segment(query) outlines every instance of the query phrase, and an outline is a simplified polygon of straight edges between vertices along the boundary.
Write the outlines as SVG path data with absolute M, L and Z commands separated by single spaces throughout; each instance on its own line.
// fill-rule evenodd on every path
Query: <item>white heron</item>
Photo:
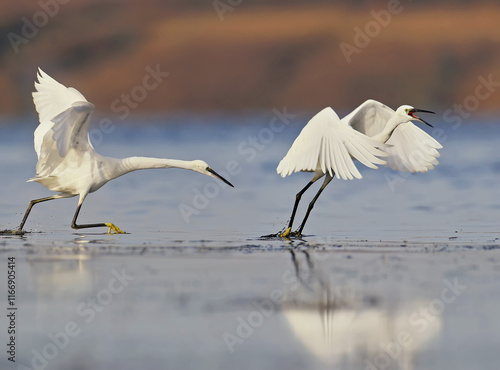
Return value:
M 40 123 L 34 134 L 34 145 L 38 158 L 36 169 L 37 176 L 27 181 L 39 182 L 50 190 L 60 193 L 55 195 L 30 201 L 28 208 L 19 227 L 21 232 L 33 206 L 38 203 L 56 199 L 79 196 L 78 204 L 70 227 L 77 229 L 99 227 L 109 227 L 108 233 L 124 233 L 111 222 L 87 224 L 76 224 L 77 218 L 83 202 L 88 194 L 96 191 L 109 181 L 132 171 L 157 168 L 179 168 L 191 170 L 220 179 L 228 185 L 234 187 L 231 183 L 222 177 L 209 167 L 206 162 L 199 160 L 188 161 L 172 159 L 141 157 L 131 157 L 120 159 L 101 156 L 94 149 L 89 139 L 88 133 L 90 118 L 94 110 L 94 105 L 88 102 L 80 92 L 71 87 L 67 88 L 39 69 L 38 74 L 38 80 L 35 84 L 36 91 L 32 95 L 39 117 Z
M 334 177 L 351 180 L 362 177 L 352 159 L 357 160 L 368 167 L 377 169 L 376 164 L 385 165 L 397 170 L 409 172 L 426 172 L 438 164 L 437 158 L 442 147 L 434 138 L 413 124 L 412 119 L 433 126 L 414 114 L 419 112 L 430 113 L 434 112 L 415 108 L 409 105 L 402 105 L 395 111 L 376 100 L 367 100 L 342 120 L 330 106 L 319 112 L 308 122 L 294 142 L 286 155 L 280 162 L 276 171 L 283 177 L 299 171 L 315 173 L 309 184 L 297 193 L 291 217 L 287 229 L 278 236 L 284 237 L 301 235 L 308 217 L 321 193 Z M 303 220 L 296 232 L 291 232 L 295 215 L 302 195 L 311 185 L 325 175 L 324 182 L 310 203 Z

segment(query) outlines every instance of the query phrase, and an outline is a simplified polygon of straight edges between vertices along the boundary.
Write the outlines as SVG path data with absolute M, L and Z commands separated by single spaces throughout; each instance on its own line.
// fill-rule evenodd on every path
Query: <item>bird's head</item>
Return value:
M 218 179 L 222 181 L 228 185 L 232 187 L 234 187 L 230 182 L 225 179 L 209 167 L 207 163 L 201 160 L 195 160 L 193 161 L 192 162 L 192 170 Z
M 407 121 L 416 120 L 422 122 L 431 127 L 433 127 L 433 126 L 421 118 L 414 114 L 419 112 L 436 114 L 434 112 L 415 108 L 409 105 L 401 105 L 396 111 L 396 113 Z

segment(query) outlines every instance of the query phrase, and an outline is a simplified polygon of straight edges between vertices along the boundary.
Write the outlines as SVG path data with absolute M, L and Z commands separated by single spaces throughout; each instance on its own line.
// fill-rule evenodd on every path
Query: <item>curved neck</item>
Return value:
M 146 169 L 165 168 L 177 168 L 188 169 L 193 170 L 192 161 L 188 161 L 180 160 L 159 158 L 143 157 L 130 157 L 122 159 L 117 159 L 115 167 L 113 172 L 117 175 L 114 177 L 118 177 L 130 172 L 138 170 Z
M 394 114 L 389 120 L 382 131 L 378 134 L 373 136 L 372 139 L 373 139 L 381 143 L 385 143 L 388 141 L 392 134 L 395 129 L 401 124 L 406 122 L 408 121 L 403 121 L 399 115 Z

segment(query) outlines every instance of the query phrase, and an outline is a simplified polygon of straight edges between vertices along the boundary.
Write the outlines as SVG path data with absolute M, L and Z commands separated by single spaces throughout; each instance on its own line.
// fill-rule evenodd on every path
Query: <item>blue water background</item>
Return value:
M 303 240 L 260 239 L 261 235 L 280 231 L 287 223 L 296 193 L 310 180 L 311 174 L 295 174 L 284 179 L 276 174 L 276 167 L 309 117 L 300 114 L 287 125 L 277 126 L 272 112 L 247 116 L 205 116 L 183 115 L 116 123 L 111 133 L 93 131 L 95 148 L 101 154 L 118 157 L 135 155 L 204 160 L 234 184 L 234 189 L 198 173 L 175 169 L 139 171 L 114 180 L 86 199 L 79 220 L 83 222 L 113 222 L 129 234 L 107 236 L 104 229 L 72 230 L 70 226 L 77 198 L 58 200 L 36 205 L 26 225 L 29 235 L 0 237 L 0 272 L 6 273 L 8 257 L 16 257 L 17 363 L 8 362 L 4 350 L 0 355 L 1 369 L 34 368 L 34 363 L 46 369 L 321 369 L 498 369 L 500 338 L 500 244 L 499 217 L 500 127 L 492 120 L 466 122 L 458 127 L 435 118 L 435 135 L 444 146 L 438 167 L 425 174 L 404 175 L 383 167 L 376 171 L 358 166 L 364 179 L 351 181 L 334 180 L 323 193 L 309 219 Z M 52 194 L 41 185 L 25 181 L 35 174 L 36 157 L 32 141 L 35 122 L 26 119 L 4 124 L 0 129 L 0 229 L 17 227 L 30 200 Z M 7 343 L 7 284 L 0 280 L 0 343 Z M 70 322 L 80 331 L 57 348 L 51 338 L 62 333 Z M 305 195 L 297 217 L 299 222 L 318 184 Z M 116 285 L 116 273 L 132 277 L 126 285 Z M 179 210 L 184 205 L 197 211 L 188 217 Z M 201 193 L 208 201 L 199 203 Z

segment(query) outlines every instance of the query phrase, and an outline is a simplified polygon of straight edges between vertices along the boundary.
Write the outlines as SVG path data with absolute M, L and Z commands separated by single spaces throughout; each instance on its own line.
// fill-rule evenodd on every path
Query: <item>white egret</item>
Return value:
M 179 168 L 191 170 L 220 179 L 232 188 L 233 185 L 214 171 L 203 161 L 199 160 L 189 161 L 170 159 L 142 157 L 131 157 L 120 159 L 101 156 L 94 149 L 89 139 L 88 133 L 90 118 L 94 110 L 94 105 L 88 102 L 82 94 L 72 87 L 68 88 L 61 84 L 39 69 L 38 74 L 38 80 L 35 84 L 36 91 L 32 95 L 39 117 L 40 123 L 34 134 L 34 145 L 38 158 L 36 169 L 37 175 L 28 181 L 38 182 L 52 191 L 60 193 L 55 195 L 30 201 L 28 208 L 18 230 L 22 230 L 33 206 L 38 203 L 55 199 L 79 196 L 78 204 L 70 227 L 77 229 L 99 227 L 109 227 L 108 233 L 124 233 L 111 222 L 87 224 L 76 224 L 77 218 L 83 202 L 88 194 L 96 191 L 109 181 L 132 171 L 157 168 Z
M 297 195 L 288 227 L 284 232 L 278 235 L 284 237 L 291 235 L 300 236 L 310 213 L 321 193 L 334 177 L 345 179 L 362 178 L 354 163 L 353 158 L 368 167 L 376 169 L 376 164 L 386 165 L 396 170 L 411 172 L 426 172 L 437 164 L 438 150 L 443 147 L 428 134 L 410 122 L 416 120 L 433 127 L 415 114 L 419 112 L 434 113 L 426 110 L 417 109 L 409 105 L 400 106 L 396 111 L 375 100 L 367 100 L 352 112 L 341 120 L 332 108 L 325 108 L 313 117 L 303 129 L 277 167 L 277 172 L 283 177 L 299 171 L 314 172 L 313 178 Z M 311 185 L 325 175 L 323 184 L 309 205 L 303 221 L 296 232 L 291 233 L 294 218 L 302 195 Z

